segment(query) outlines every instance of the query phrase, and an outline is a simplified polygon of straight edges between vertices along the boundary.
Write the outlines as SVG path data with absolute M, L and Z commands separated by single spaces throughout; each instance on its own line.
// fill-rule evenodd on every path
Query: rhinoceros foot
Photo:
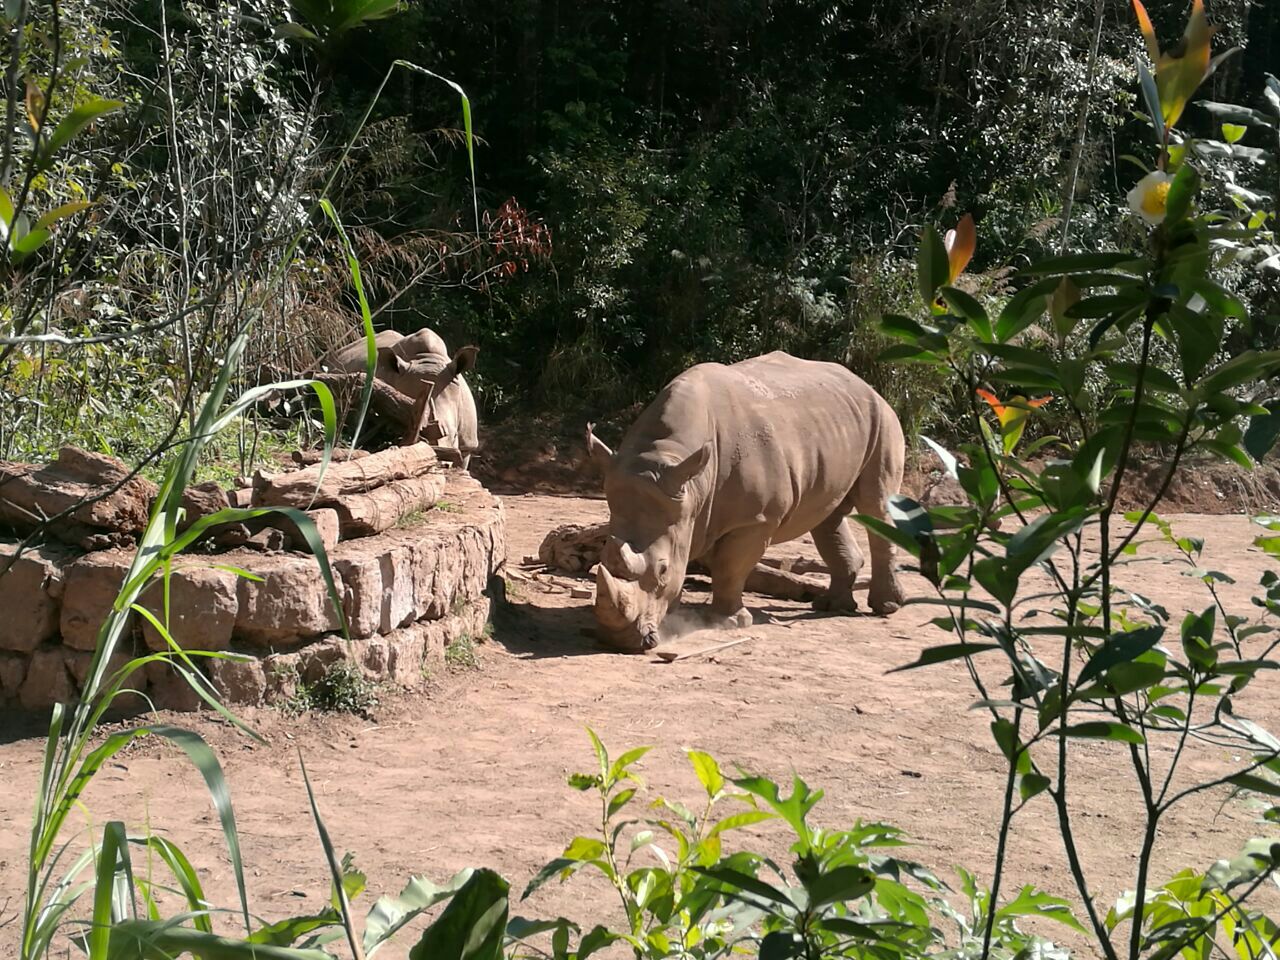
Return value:
M 885 590 L 876 590 L 874 583 L 867 599 L 872 610 L 878 615 L 887 616 L 896 613 L 904 602 L 905 598 L 900 589 L 895 584 L 892 588 Z
M 813 608 L 819 612 L 842 613 L 852 613 L 857 612 L 859 608 L 858 604 L 850 590 L 827 592 L 817 597 L 813 602 Z

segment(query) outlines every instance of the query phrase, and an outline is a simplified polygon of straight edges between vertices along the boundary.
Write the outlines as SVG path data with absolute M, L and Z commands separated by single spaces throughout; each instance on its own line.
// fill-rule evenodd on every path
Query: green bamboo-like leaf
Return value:
M 503 943 L 509 912 L 508 883 L 492 870 L 482 869 L 474 872 L 409 952 L 409 960 L 501 960 Z
M 38 218 L 35 224 L 35 229 L 47 229 L 53 227 L 56 223 L 91 207 L 92 203 L 88 201 L 71 201 L 52 209 Z
M 1127 725 L 1115 722 L 1099 721 L 1092 721 L 1069 726 L 1063 729 L 1063 734 L 1068 737 L 1090 739 L 1104 739 L 1127 743 L 1141 744 L 1145 741 L 1141 733 Z
M 331 955 L 321 950 L 260 944 L 223 937 L 181 925 L 173 919 L 158 920 L 130 920 L 118 923 L 111 930 L 111 942 L 108 960 L 168 960 L 187 955 L 204 960 L 332 960 Z
M 456 874 L 442 886 L 437 886 L 425 877 L 414 876 L 396 897 L 386 896 L 379 899 L 370 910 L 366 919 L 363 946 L 366 957 L 371 957 L 400 929 L 434 906 L 454 896 L 470 878 L 474 871 L 468 868 Z
M 1127 252 L 1096 252 L 1072 254 L 1042 259 L 1019 271 L 1026 276 L 1071 274 L 1099 270 L 1110 270 L 1128 264 L 1137 264 L 1141 259 L 1138 255 Z
M 96 119 L 121 109 L 124 105 L 123 101 L 95 98 L 77 106 L 65 117 L 60 121 L 41 152 L 40 167 L 45 168 L 50 164 L 58 151 Z
M 949 276 L 949 261 L 946 249 L 941 236 L 932 224 L 927 224 L 922 232 L 917 261 L 918 279 L 918 289 L 925 306 L 931 306 L 939 288 L 948 282 Z
M 1163 636 L 1165 627 L 1157 625 L 1140 628 L 1131 632 L 1114 634 L 1091 657 L 1082 670 L 1076 683 L 1081 686 L 1115 665 L 1130 662 L 1156 645 Z
M 340 866 L 326 827 L 318 809 L 318 805 L 307 773 L 300 746 L 297 753 L 313 819 L 330 871 L 334 894 L 353 957 L 360 957 L 360 949 L 355 929 L 343 871 Z
M 958 643 L 937 646 L 923 650 L 917 660 L 905 665 L 891 669 L 888 673 L 901 672 L 972 656 L 985 652 L 999 649 L 999 645 L 994 643 Z
M 195 927 L 206 933 L 212 933 L 212 925 L 208 912 L 211 905 L 207 900 L 198 875 L 183 851 L 174 843 L 162 837 L 152 835 L 142 839 L 132 838 L 130 842 L 143 845 L 158 856 L 168 867 L 183 893 Z
M 87 938 L 89 960 L 106 960 L 110 945 L 112 924 L 118 919 L 124 918 L 113 915 L 117 892 L 116 874 L 122 868 L 128 870 L 128 846 L 123 822 L 111 821 L 105 826 L 98 856 L 91 923 Z

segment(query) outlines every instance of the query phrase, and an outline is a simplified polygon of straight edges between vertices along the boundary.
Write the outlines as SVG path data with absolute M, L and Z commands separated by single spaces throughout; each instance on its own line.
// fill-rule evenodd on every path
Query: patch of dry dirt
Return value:
M 494 640 L 480 645 L 481 669 L 437 676 L 429 697 L 390 698 L 369 721 L 332 715 L 290 719 L 272 710 L 251 711 L 246 719 L 268 739 L 258 745 L 208 716 L 167 716 L 166 720 L 197 729 L 216 745 L 227 772 L 241 834 L 254 911 L 272 919 L 321 906 L 329 885 L 299 772 L 298 751 L 303 753 L 330 833 L 340 850 L 353 850 L 374 892 L 392 892 L 413 872 L 440 879 L 467 865 L 492 865 L 512 881 L 515 893 L 576 834 L 591 832 L 600 812 L 592 797 L 568 789 L 563 778 L 593 762 L 584 727 L 591 725 L 615 752 L 643 743 L 657 746 L 640 764 L 653 795 L 695 799 L 700 790 L 681 753 L 686 747 L 707 750 L 724 763 L 784 778 L 794 773 L 827 792 L 813 819 L 834 827 L 862 818 L 897 823 L 920 845 L 908 853 L 942 873 L 961 863 L 989 879 L 1003 786 L 1002 764 L 961 665 L 889 674 L 943 638 L 927 624 L 928 608 L 907 608 L 892 618 L 816 616 L 799 604 L 752 597 L 758 623 L 742 634 L 754 638 L 711 657 L 671 663 L 601 652 L 581 631 L 591 625 L 590 602 L 518 583 L 495 623 Z M 109 763 L 82 799 L 95 824 L 123 817 L 132 828 L 161 831 L 187 849 L 219 904 L 235 903 L 217 819 L 196 772 L 170 749 L 146 743 Z M 1124 772 L 1125 753 L 1108 743 L 1085 743 L 1072 752 L 1079 847 L 1104 907 L 1133 882 L 1137 796 Z M 1168 819 L 1158 855 L 1158 877 L 1186 864 L 1202 868 L 1260 831 L 1253 812 L 1216 790 Z M 22 890 L 29 817 L 42 743 L 11 732 L 0 749 L 0 904 Z M 1207 537 L 1206 563 L 1238 580 L 1224 591 L 1234 608 L 1248 613 L 1251 589 L 1269 561 L 1250 546 L 1254 532 L 1243 517 L 1176 517 L 1180 532 Z M 1029 883 L 1074 899 L 1049 804 L 1041 797 L 1019 815 L 1011 843 L 1010 885 Z M 605 519 L 600 500 L 529 495 L 507 498 L 510 557 L 534 554 L 544 533 L 557 524 Z M 575 881 L 549 885 L 512 912 L 620 922 L 616 902 L 603 884 Z M 1125 572 L 1127 583 L 1174 611 L 1205 605 L 1191 582 L 1162 554 Z M 1274 730 L 1280 727 L 1280 700 L 1251 688 L 1235 708 Z M 775 824 L 743 830 L 736 841 L 785 857 L 785 835 Z M 1223 769 L 1228 758 L 1209 750 L 1195 761 L 1197 776 Z M 922 582 L 908 577 L 908 592 L 921 592 Z M 383 956 L 403 957 L 408 941 Z M 83 826 L 87 813 L 77 812 L 69 825 Z

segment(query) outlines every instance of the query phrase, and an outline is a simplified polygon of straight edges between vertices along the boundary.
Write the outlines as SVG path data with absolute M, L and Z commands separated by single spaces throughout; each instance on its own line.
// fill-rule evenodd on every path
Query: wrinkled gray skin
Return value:
M 701 363 L 674 379 L 628 430 L 616 455 L 587 428 L 588 454 L 603 469 L 610 512 L 610 536 L 597 572 L 596 617 L 608 644 L 635 653 L 658 645 L 664 618 L 678 604 L 690 560 L 705 562 L 712 574 L 711 625 L 746 626 L 753 621 L 741 600 L 747 576 L 771 543 L 785 542 L 809 533 L 832 574 L 829 591 L 814 603 L 821 610 L 852 611 L 857 607 L 851 590 L 864 560 L 845 518 L 853 511 L 884 519 L 887 499 L 900 490 L 906 443 L 896 414 L 869 385 L 840 365 L 803 360 L 778 351 L 730 366 Z M 903 602 L 890 543 L 872 536 L 869 604 L 876 613 L 892 614 Z
M 478 418 L 475 400 L 462 374 L 474 366 L 475 347 L 463 347 L 451 360 L 444 340 L 430 328 L 424 328 L 407 337 L 394 331 L 381 331 L 374 337 L 378 350 L 376 376 L 406 396 L 417 399 L 428 382 L 436 386 L 430 402 L 433 415 L 425 433 L 432 442 L 459 450 L 464 470 L 469 464 L 470 456 L 478 447 Z M 361 372 L 366 368 L 366 342 L 362 337 L 330 353 L 321 363 L 326 369 L 344 372 Z

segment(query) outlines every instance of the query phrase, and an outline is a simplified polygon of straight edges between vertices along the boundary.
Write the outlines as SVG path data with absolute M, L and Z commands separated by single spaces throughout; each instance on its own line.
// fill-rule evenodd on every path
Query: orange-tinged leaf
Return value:
M 975 393 L 989 405 L 996 414 L 998 418 L 1002 418 L 1005 407 L 992 392 L 983 388 L 976 388 Z
M 1172 128 L 1180 117 L 1190 99 L 1209 72 L 1211 59 L 1210 52 L 1211 38 L 1218 29 L 1208 24 L 1202 0 L 1193 0 L 1192 10 L 1182 37 L 1174 48 L 1160 56 L 1156 66 L 1156 80 L 1166 129 Z
M 29 122 L 33 131 L 39 132 L 40 126 L 40 119 L 44 107 L 45 99 L 43 93 L 28 75 L 25 79 L 26 90 L 25 95 L 25 105 Z
M 947 250 L 949 266 L 949 283 L 953 283 L 970 261 L 976 248 L 976 232 L 972 216 L 966 212 L 955 229 L 947 232 L 944 244 Z
M 1050 402 L 1052 398 L 1051 394 L 1034 400 L 1027 401 L 1028 405 L 1033 408 L 1038 408 L 1043 406 Z
M 1158 63 L 1160 58 L 1160 51 L 1153 24 L 1141 0 L 1132 0 L 1135 13 L 1152 63 Z

